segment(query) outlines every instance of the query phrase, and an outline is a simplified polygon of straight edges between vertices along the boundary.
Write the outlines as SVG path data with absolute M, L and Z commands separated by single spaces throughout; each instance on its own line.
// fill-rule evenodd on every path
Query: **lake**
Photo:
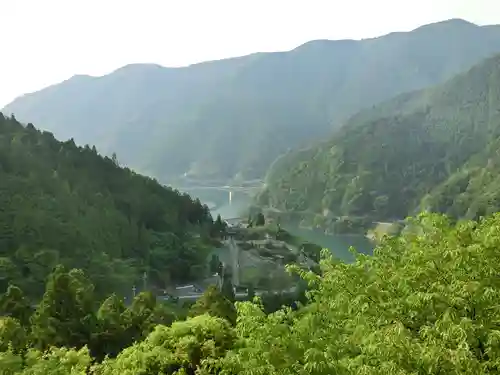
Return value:
M 366 254 L 372 254 L 375 245 L 364 236 L 360 235 L 339 235 L 325 234 L 324 231 L 301 228 L 296 225 L 283 225 L 284 229 L 308 242 L 314 243 L 328 249 L 338 258 L 346 262 L 351 262 L 355 259 L 349 250 L 352 245 L 358 252 Z M 243 216 L 251 203 L 252 199 L 249 195 L 239 192 L 233 192 L 231 204 L 229 201 L 229 192 L 213 190 L 204 190 L 197 188 L 192 190 L 189 189 L 183 190 L 191 195 L 200 199 L 200 201 L 208 203 L 214 208 L 210 211 L 215 218 L 219 213 L 222 218 L 228 219 Z
M 283 225 L 284 229 L 285 229 L 294 235 L 307 241 L 318 245 L 328 249 L 333 253 L 335 257 L 349 263 L 354 261 L 354 257 L 352 253 L 348 249 L 352 246 L 357 252 L 365 254 L 373 254 L 374 244 L 364 236 L 360 235 L 340 235 L 326 234 L 322 231 L 303 228 L 297 226 Z

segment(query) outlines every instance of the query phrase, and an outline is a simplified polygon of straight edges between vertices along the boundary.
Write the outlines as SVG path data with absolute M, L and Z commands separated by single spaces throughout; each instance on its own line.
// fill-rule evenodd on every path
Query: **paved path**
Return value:
M 276 291 L 271 290 L 269 291 L 265 290 L 261 290 L 255 291 L 255 295 L 257 296 L 261 296 L 268 293 L 294 293 L 298 287 L 294 286 L 292 288 Z M 204 293 L 200 293 L 198 294 L 194 294 L 184 295 L 176 297 L 179 301 L 184 300 L 196 300 L 201 297 Z M 247 297 L 248 293 L 238 292 L 239 293 L 235 293 L 235 297 L 238 298 L 243 298 Z M 166 300 L 169 298 L 167 297 L 159 296 L 158 299 L 162 300 Z

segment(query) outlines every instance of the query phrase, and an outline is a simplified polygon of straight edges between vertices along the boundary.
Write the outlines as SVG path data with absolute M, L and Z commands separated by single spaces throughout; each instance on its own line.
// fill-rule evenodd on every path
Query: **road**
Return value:
M 232 284 L 235 286 L 239 286 L 240 265 L 239 258 L 239 247 L 235 244 L 234 240 L 231 236 L 228 243 L 231 256 L 232 280 Z
M 266 207 L 262 210 L 266 211 L 283 214 L 298 214 L 305 215 L 303 214 L 314 215 L 318 215 L 319 213 L 307 210 L 301 211 L 285 211 L 278 209 L 274 207 Z M 390 225 L 396 223 L 404 224 L 406 220 L 402 219 L 394 219 L 393 221 L 387 222 L 377 221 L 373 221 L 373 225 L 374 224 Z M 362 216 L 332 216 L 336 219 L 345 219 L 362 220 L 367 218 Z
M 261 296 L 267 293 L 294 293 L 298 287 L 294 286 L 290 288 L 278 291 L 265 291 L 263 290 L 255 291 L 255 295 L 257 296 Z M 204 294 L 202 293 L 198 293 L 200 294 L 194 294 L 184 295 L 176 297 L 179 301 L 193 300 L 197 300 L 199 298 Z M 239 298 L 243 298 L 247 297 L 248 293 L 239 292 L 234 294 L 237 299 Z M 157 298 L 162 300 L 166 300 L 169 298 L 167 297 L 161 297 L 161 296 Z

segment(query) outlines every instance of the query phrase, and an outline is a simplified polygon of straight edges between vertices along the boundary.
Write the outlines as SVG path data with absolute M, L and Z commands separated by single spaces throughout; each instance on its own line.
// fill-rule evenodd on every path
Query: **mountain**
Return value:
M 4 108 L 4 113 L 14 113 L 21 122 L 33 122 L 62 139 L 74 138 L 78 144 L 96 144 L 107 156 L 116 152 L 123 163 L 139 171 L 155 176 L 161 180 L 188 173 L 200 178 L 214 178 L 227 179 L 238 175 L 246 179 L 262 177 L 273 160 L 291 148 L 302 147 L 324 137 L 355 113 L 399 94 L 442 82 L 500 51 L 500 28 L 496 26 L 481 27 L 462 20 L 454 19 L 421 27 L 413 31 L 393 33 L 378 38 L 362 40 L 315 40 L 288 52 L 258 53 L 242 57 L 202 63 L 180 68 L 165 68 L 157 65 L 139 64 L 126 66 L 102 77 L 76 76 L 64 82 L 19 98 Z
M 197 277 L 204 268 L 208 247 L 212 241 L 209 234 L 213 224 L 208 208 L 186 195 L 162 186 L 154 180 L 137 174 L 128 169 L 119 167 L 116 159 L 102 158 L 93 147 L 76 147 L 73 141 L 58 142 L 51 133 L 37 131 L 31 123 L 24 127 L 13 117 L 0 115 L 0 294 L 12 282 L 36 298 L 43 294 L 45 281 L 55 265 L 60 264 L 69 268 L 83 269 L 96 286 L 96 292 L 101 296 L 111 293 L 130 295 L 134 284 L 143 285 L 143 272 L 147 272 L 147 286 L 162 287 L 171 282 L 180 282 Z
M 500 59 L 500 55 L 488 59 L 443 84 L 402 95 L 353 116 L 331 139 L 316 146 L 290 153 L 276 161 L 268 174 L 266 190 L 259 197 L 260 204 L 287 211 L 307 211 L 318 214 L 314 220 L 328 220 L 336 216 L 366 216 L 379 220 L 400 219 L 421 209 L 441 212 L 456 217 L 476 218 L 500 210 Z

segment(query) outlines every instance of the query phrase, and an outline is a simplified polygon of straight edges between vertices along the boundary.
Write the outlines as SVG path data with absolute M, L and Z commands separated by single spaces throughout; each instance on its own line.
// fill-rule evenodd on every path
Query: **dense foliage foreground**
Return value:
M 207 314 L 175 322 L 171 326 L 157 325 L 144 340 L 140 339 L 113 358 L 98 361 L 92 358 L 86 346 L 74 348 L 52 348 L 44 352 L 34 344 L 27 350 L 16 344 L 22 330 L 18 321 L 11 317 L 3 318 L 0 328 L 3 352 L 0 356 L 0 372 L 6 374 L 175 374 L 364 374 L 498 374 L 500 365 L 500 213 L 477 222 L 468 221 L 452 224 L 444 216 L 423 214 L 400 237 L 387 239 L 375 251 L 374 256 L 359 256 L 354 264 L 344 264 L 328 257 L 323 259 L 321 275 L 302 273 L 312 286 L 309 292 L 310 302 L 295 311 L 283 310 L 266 315 L 256 302 L 237 303 L 238 318 L 235 326 L 222 318 Z M 30 319 L 35 326 L 52 322 L 36 315 Z M 13 342 L 10 349 L 5 348 L 8 340 Z

